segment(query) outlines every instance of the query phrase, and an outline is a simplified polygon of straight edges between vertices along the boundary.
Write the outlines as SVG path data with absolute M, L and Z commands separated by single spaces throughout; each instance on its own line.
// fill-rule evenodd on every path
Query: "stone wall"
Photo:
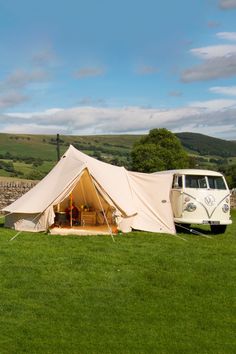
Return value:
M 21 196 L 27 192 L 39 182 L 37 181 L 12 181 L 8 182 L 4 181 L 0 181 L 0 210 L 10 204 L 16 200 Z
M 236 193 L 233 193 L 231 196 L 231 208 L 236 208 Z

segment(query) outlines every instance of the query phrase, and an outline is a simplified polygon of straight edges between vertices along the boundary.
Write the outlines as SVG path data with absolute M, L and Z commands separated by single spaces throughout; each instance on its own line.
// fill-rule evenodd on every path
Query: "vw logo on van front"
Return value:
M 205 202 L 208 206 L 213 206 L 215 203 L 215 197 L 213 195 L 209 195 L 204 198 Z

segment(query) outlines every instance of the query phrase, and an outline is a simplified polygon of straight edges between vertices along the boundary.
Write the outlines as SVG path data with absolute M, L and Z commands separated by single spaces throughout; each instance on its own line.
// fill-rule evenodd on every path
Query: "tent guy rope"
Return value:
M 98 192 L 94 184 L 93 185 L 94 189 L 100 205 L 103 215 L 104 218 L 106 222 L 108 229 L 108 230 L 113 241 L 114 243 L 115 241 L 115 240 L 113 236 L 111 227 L 110 226 L 105 212 L 100 199 L 99 196 Z
M 14 240 L 17 236 L 21 234 L 24 230 L 21 230 L 17 232 L 9 241 L 9 242 Z M 43 213 L 40 213 L 36 214 L 36 216 L 31 220 L 33 221 L 39 216 Z
M 193 234 L 194 234 L 208 238 L 212 239 L 211 238 L 213 237 L 204 234 L 194 229 L 185 227 L 182 225 L 178 224 L 177 226 Z

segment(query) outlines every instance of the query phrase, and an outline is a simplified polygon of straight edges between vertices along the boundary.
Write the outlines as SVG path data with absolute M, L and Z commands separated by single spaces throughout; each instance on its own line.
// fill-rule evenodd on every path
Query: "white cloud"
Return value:
M 16 92 L 10 92 L 3 95 L 0 95 L 0 109 L 4 109 L 13 107 L 29 100 L 29 97 L 20 93 Z
M 59 108 L 51 108 L 53 109 L 48 109 L 44 111 L 40 112 L 28 112 L 20 113 L 22 112 L 7 113 L 7 116 L 11 117 L 15 118 L 14 117 L 26 119 L 31 119 L 35 117 L 41 117 L 48 116 L 48 117 L 53 115 L 61 111 L 63 111 L 63 109 Z
M 185 82 L 202 81 L 211 80 L 220 78 L 224 78 L 236 76 L 236 44 L 222 44 L 209 46 L 204 47 L 194 48 L 190 50 L 190 54 L 198 58 L 204 60 L 199 64 L 184 70 L 181 75 L 181 81 Z M 216 37 L 233 41 L 236 36 L 236 32 L 219 32 Z
M 38 90 L 39 84 L 41 89 L 46 85 L 49 78 L 49 74 L 44 70 L 27 70 L 29 71 L 19 69 L 9 73 L 4 80 L 0 81 L 0 109 L 3 110 L 7 108 L 13 107 L 31 99 L 29 96 L 24 94 L 25 90 L 30 89 L 31 95 L 34 90 Z
M 217 58 L 228 57 L 232 56 L 236 54 L 236 45 L 216 45 L 214 46 L 210 46 L 192 49 L 191 48 L 190 53 L 199 58 L 204 59 L 213 59 Z
M 218 94 L 233 96 L 236 96 L 236 86 L 214 86 L 216 87 L 211 87 L 209 90 L 210 92 Z
M 181 97 L 183 93 L 181 91 L 175 90 L 177 91 L 171 91 L 169 92 L 169 96 L 176 97 Z
M 203 110 L 208 113 L 209 112 L 221 111 L 230 108 L 236 108 L 236 100 L 222 99 L 214 99 L 216 100 L 200 101 L 196 101 L 189 104 L 190 107 L 201 108 L 199 109 Z
M 217 21 L 211 20 L 207 22 L 207 24 L 209 28 L 215 28 L 220 27 L 221 23 Z
M 226 9 L 231 9 L 236 8 L 236 0 L 220 0 L 219 3 L 220 8 L 225 10 Z
M 140 66 L 136 69 L 136 73 L 139 75 L 148 75 L 155 74 L 159 72 L 159 69 L 156 67 L 149 65 L 142 65 Z
M 49 46 L 42 49 L 34 54 L 33 53 L 32 60 L 34 64 L 42 66 L 47 65 L 53 62 L 56 58 L 56 57 L 51 47 Z
M 7 77 L 4 81 L 0 82 L 0 88 L 1 90 L 6 89 L 16 89 L 23 88 L 30 84 L 34 83 L 41 82 L 48 80 L 49 77 L 47 73 L 43 70 L 34 70 L 30 71 L 20 70 L 20 69 L 15 71 L 9 75 Z
M 236 108 L 227 108 L 217 111 L 213 110 L 211 111 L 199 108 L 199 114 L 191 116 L 178 120 L 178 122 L 173 122 L 167 123 L 165 127 L 174 131 L 187 131 L 196 132 L 220 138 L 227 139 L 236 140 L 236 126 L 235 124 Z M 204 106 L 204 103 L 201 105 Z
M 235 118 L 236 110 L 236 100 L 211 100 L 213 101 L 193 102 L 188 106 L 180 108 L 170 109 L 163 109 L 132 107 L 121 108 L 95 107 L 73 107 L 69 109 L 61 109 L 57 108 L 41 112 L 23 113 L 13 113 L 6 115 L 0 116 L 0 125 L 1 131 L 8 132 L 19 132 L 50 134 L 58 133 L 79 135 L 88 134 L 104 134 L 147 133 L 151 128 L 165 127 L 173 131 L 197 131 L 202 132 L 206 131 L 207 135 L 235 138 L 236 136 Z
M 204 81 L 216 79 L 220 78 L 224 78 L 236 76 L 236 53 L 233 55 L 228 57 L 220 58 L 215 58 L 207 60 L 200 64 L 192 67 L 192 68 L 184 70 L 181 75 L 181 80 L 186 83 L 196 81 Z
M 95 77 L 104 75 L 105 71 L 105 69 L 101 67 L 83 67 L 85 68 L 81 68 L 74 73 L 74 77 L 77 79 L 82 79 L 90 77 Z
M 21 134 L 36 134 L 35 132 L 40 135 L 40 134 L 47 135 L 51 134 L 55 134 L 59 133 L 58 126 L 54 125 L 42 126 L 32 123 L 33 124 L 19 124 L 21 125 L 15 124 L 10 124 L 2 129 L 2 133 Z M 60 130 L 60 134 L 65 135 L 68 133 L 67 128 L 62 128 L 61 126 Z
M 104 106 L 106 105 L 106 101 L 103 99 L 102 98 L 98 99 L 93 99 L 93 98 L 89 96 L 85 96 L 78 100 L 78 104 L 82 106 Z
M 236 41 L 236 32 L 219 32 L 216 34 L 218 38 L 225 40 L 234 41 Z
M 199 124 L 190 124 L 192 123 L 184 125 L 184 131 L 181 126 L 179 129 L 178 127 L 174 129 L 174 132 L 178 133 L 179 132 L 190 132 L 208 135 L 208 136 L 212 136 L 224 139 L 233 140 L 235 140 L 236 133 L 236 129 L 234 125 L 223 125 L 211 127 L 210 130 L 208 124 L 201 123 Z

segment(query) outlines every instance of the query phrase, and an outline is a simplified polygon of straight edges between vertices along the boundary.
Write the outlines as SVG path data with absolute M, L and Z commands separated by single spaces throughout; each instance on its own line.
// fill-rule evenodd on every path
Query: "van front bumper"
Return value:
M 232 224 L 232 220 L 220 220 L 198 219 L 192 219 L 174 218 L 174 222 L 176 223 L 183 224 L 195 224 L 212 225 L 228 225 Z

